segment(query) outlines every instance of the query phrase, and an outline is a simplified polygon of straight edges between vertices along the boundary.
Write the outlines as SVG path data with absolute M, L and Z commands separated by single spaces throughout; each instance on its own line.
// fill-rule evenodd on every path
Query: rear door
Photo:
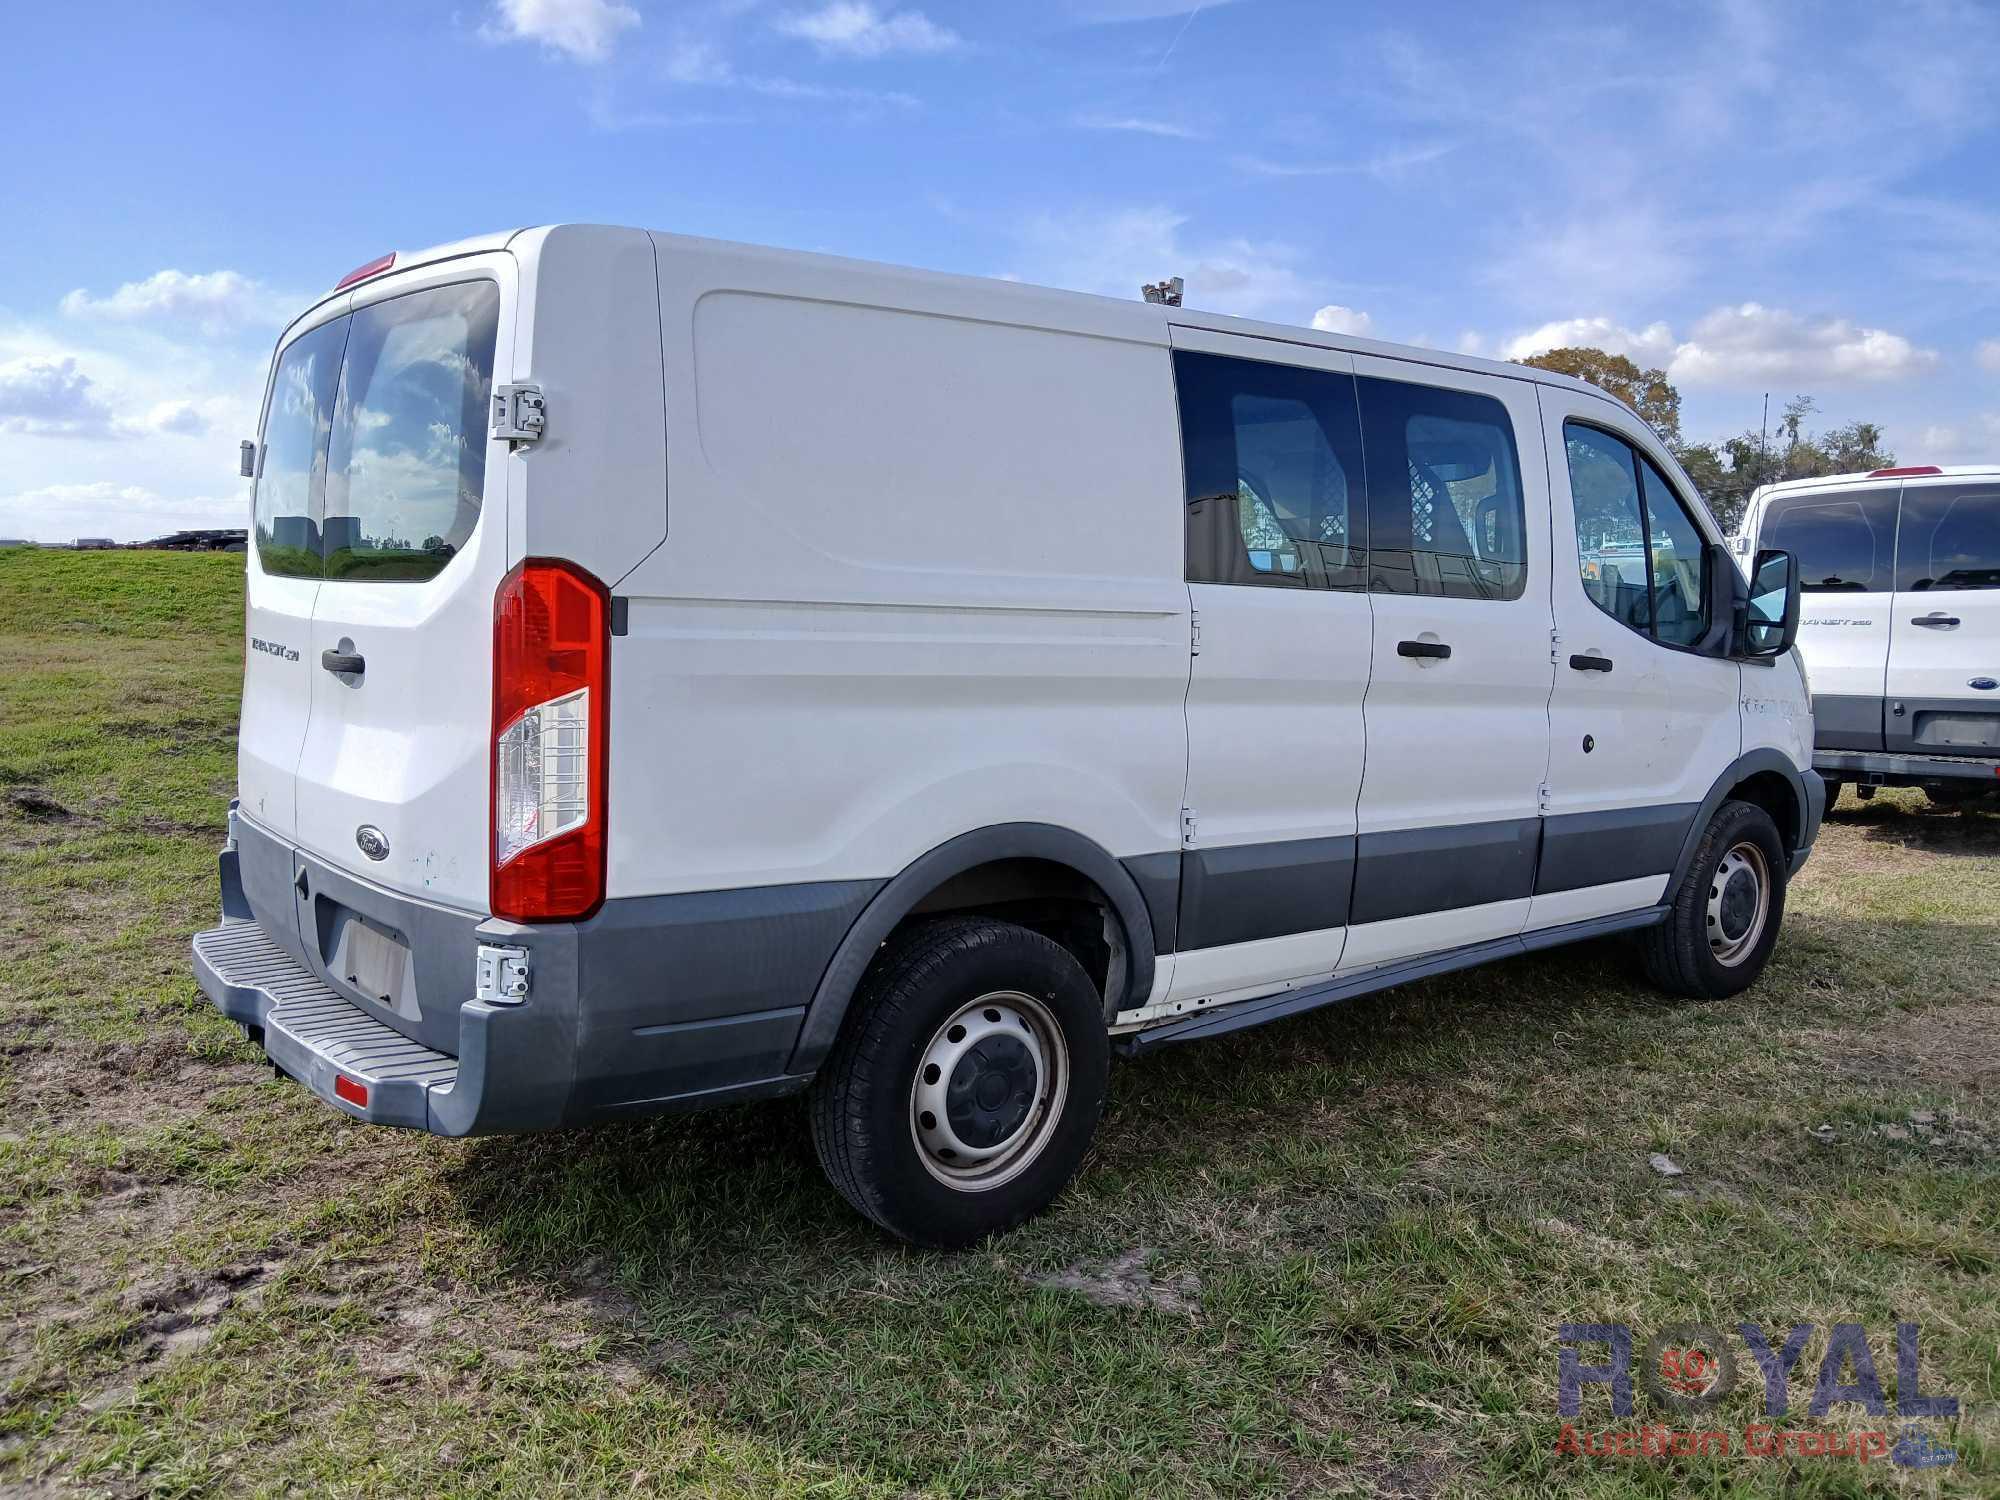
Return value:
M 1799 560 L 1803 600 L 1798 640 L 1812 690 L 1816 746 L 1827 750 L 1879 751 L 1885 748 L 1885 687 L 1893 630 L 1898 486 L 1892 482 L 1849 488 L 1780 493 L 1767 501 L 1758 529 L 1757 547 L 1791 551 Z
M 324 486 L 324 461 L 346 331 L 344 297 L 325 307 L 318 323 L 295 336 L 278 354 L 266 399 L 253 501 L 253 535 L 246 559 L 246 655 L 239 735 L 238 793 L 241 811 L 277 835 L 292 839 L 297 826 L 296 771 L 309 716 L 313 679 L 307 651 L 320 579 L 319 528 Z
M 1886 692 L 1886 748 L 1891 751 L 1976 755 L 2000 754 L 2000 591 L 2000 476 L 1979 478 L 1908 479 L 1904 482 Z
M 1369 592 L 1373 621 L 1372 659 L 1365 705 L 1366 769 L 1359 805 L 1355 891 L 1343 967 L 1356 967 L 1512 935 L 1526 922 L 1540 835 L 1540 793 L 1548 762 L 1548 705 L 1551 687 L 1548 511 L 1545 475 L 1535 446 L 1522 455 L 1519 434 L 1532 443 L 1540 425 L 1532 383 L 1356 355 L 1369 502 Z
M 297 838 L 303 849 L 352 875 L 454 909 L 484 911 L 488 900 L 493 602 L 508 567 L 507 444 L 488 439 L 495 372 L 511 371 L 515 269 L 504 253 L 452 259 L 366 285 L 356 291 L 328 441 L 322 542 L 323 566 L 303 668 L 311 687 L 310 716 L 297 771 Z
M 1350 355 L 1304 346 L 1177 327 L 1175 361 L 1186 473 L 1189 590 L 1198 631 L 1186 709 L 1188 740 L 1187 806 L 1195 826 L 1183 856 L 1178 948 L 1170 996 L 1177 1003 L 1240 997 L 1334 971 L 1340 959 L 1348 914 L 1364 749 L 1362 703 L 1369 670 L 1371 627 L 1364 572 L 1362 459 Z

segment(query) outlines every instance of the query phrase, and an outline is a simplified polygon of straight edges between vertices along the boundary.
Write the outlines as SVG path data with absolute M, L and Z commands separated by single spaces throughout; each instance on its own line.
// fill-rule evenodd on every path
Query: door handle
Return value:
M 1451 647 L 1445 643 L 1408 640 L 1398 642 L 1397 649 L 1398 655 L 1407 658 L 1434 659 L 1448 659 L 1451 655 Z
M 340 652 L 327 648 L 321 653 L 320 664 L 326 671 L 339 675 L 363 675 L 365 668 L 365 659 L 361 654 Z
M 1959 617 L 1947 615 L 1941 612 L 1935 612 L 1925 616 L 1913 617 L 1910 623 L 1921 627 L 1947 630 L 1956 628 L 1962 623 Z
M 1573 669 L 1581 671 L 1609 673 L 1614 669 L 1612 659 L 1598 655 L 1572 654 L 1569 659 L 1569 664 Z

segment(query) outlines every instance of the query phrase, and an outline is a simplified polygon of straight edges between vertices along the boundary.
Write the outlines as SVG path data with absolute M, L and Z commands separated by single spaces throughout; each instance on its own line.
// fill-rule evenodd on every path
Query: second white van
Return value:
M 1815 698 L 1815 764 L 1832 788 L 1849 782 L 1866 795 L 1879 785 L 1920 785 L 1934 802 L 1962 806 L 2000 793 L 2000 468 L 1920 465 L 1786 482 L 1759 489 L 1751 498 L 1737 542 L 1744 557 L 1761 544 L 1785 549 L 1798 556 L 1805 599 L 1799 643 Z
M 1630 411 L 1586 384 L 1531 369 L 1196 312 L 625 229 L 565 225 L 491 236 L 366 265 L 285 330 L 244 468 L 255 477 L 238 792 L 221 861 L 222 923 L 193 940 L 199 982 L 291 1074 L 348 1117 L 453 1135 L 548 1128 L 806 1091 L 820 1161 L 858 1211 L 912 1241 L 961 1245 L 1041 1210 L 1077 1170 L 1104 1103 L 1112 1056 L 1267 1022 L 1414 978 L 1607 933 L 1632 933 L 1656 982 L 1679 996 L 1727 996 L 1762 971 L 1822 817 L 1789 557 L 1761 556 L 1747 584 L 1674 460 Z

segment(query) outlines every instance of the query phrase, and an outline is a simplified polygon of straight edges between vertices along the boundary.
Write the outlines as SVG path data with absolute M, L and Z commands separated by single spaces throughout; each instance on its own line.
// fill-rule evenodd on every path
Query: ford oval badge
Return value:
M 363 824 L 356 830 L 356 843 L 363 854 L 372 861 L 382 861 L 388 856 L 390 848 L 387 838 L 380 830 L 372 825 Z
M 2000 682 L 1991 677 L 1978 677 L 1969 680 L 1969 686 L 1976 690 L 1990 691 L 2000 686 Z

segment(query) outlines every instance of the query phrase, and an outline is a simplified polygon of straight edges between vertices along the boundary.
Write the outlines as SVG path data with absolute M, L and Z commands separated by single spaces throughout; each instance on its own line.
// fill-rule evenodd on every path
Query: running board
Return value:
M 1113 1039 L 1114 1048 L 1124 1056 L 1135 1056 L 1162 1045 L 1221 1035 L 1299 1014 L 1422 979 L 1581 940 L 1658 925 L 1671 909 L 1663 905 L 1482 942 L 1422 958 L 1394 962 L 1347 977 L 1337 977 L 1305 988 L 1236 1003 Z

